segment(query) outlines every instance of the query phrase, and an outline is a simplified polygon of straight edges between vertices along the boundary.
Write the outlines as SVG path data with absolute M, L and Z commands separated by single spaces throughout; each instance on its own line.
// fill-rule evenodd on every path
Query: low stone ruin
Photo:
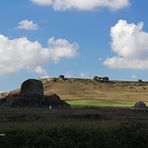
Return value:
M 44 95 L 43 86 L 42 82 L 39 80 L 34 79 L 30 79 L 28 80 L 27 80 L 22 83 L 20 93 L 11 93 L 6 96 L 3 100 L 1 104 L 1 106 L 14 107 L 44 107 L 52 109 L 53 108 L 60 108 L 67 109 L 71 106 L 64 101 L 60 99 L 60 97 L 55 94 L 50 96 L 46 96 Z
M 148 107 L 146 105 L 143 101 L 140 101 L 136 102 L 133 108 L 132 109 L 132 110 L 139 111 L 148 111 Z

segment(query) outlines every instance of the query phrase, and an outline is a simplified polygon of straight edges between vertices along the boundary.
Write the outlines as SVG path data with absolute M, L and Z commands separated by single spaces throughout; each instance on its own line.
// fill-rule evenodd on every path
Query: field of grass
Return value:
M 89 99 L 91 100 L 69 100 L 65 102 L 69 103 L 72 107 L 116 107 L 131 108 L 133 105 L 134 107 L 135 101 L 121 100 L 109 100 L 105 99 L 95 100 Z M 148 104 L 148 102 L 144 102 L 147 104 Z
M 148 112 L 135 112 L 129 109 L 122 108 L 102 108 L 88 109 L 84 108 L 82 109 L 58 110 L 54 110 L 34 108 L 0 108 L 0 134 L 5 136 L 0 136 L 0 148 L 49 148 L 106 148 L 148 148 Z

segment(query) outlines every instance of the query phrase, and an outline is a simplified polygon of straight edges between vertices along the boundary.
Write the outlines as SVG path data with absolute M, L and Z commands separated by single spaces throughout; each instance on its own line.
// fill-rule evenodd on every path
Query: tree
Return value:
M 93 80 L 98 81 L 99 76 L 98 78 L 98 76 L 94 76 Z
M 144 82 L 140 79 L 138 79 L 138 82 L 141 82 L 139 83 Z
M 65 79 L 65 76 L 64 75 L 60 75 L 59 78 L 61 79 Z

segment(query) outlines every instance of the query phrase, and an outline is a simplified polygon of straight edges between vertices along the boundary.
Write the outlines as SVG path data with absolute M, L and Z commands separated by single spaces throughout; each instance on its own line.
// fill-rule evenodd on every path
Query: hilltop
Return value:
M 99 99 L 124 100 L 135 100 L 133 101 L 139 100 L 148 101 L 148 82 L 141 82 L 141 83 L 137 81 L 118 81 L 98 82 L 91 79 L 70 78 L 63 79 L 59 78 L 58 78 L 45 78 L 40 80 L 43 82 L 44 90 L 44 94 L 46 95 L 57 94 L 64 100 L 88 100 L 92 99 L 95 100 Z M 9 93 L 15 93 L 19 92 L 19 89 L 17 89 Z M 6 95 L 8 93 L 6 93 L 2 95 Z

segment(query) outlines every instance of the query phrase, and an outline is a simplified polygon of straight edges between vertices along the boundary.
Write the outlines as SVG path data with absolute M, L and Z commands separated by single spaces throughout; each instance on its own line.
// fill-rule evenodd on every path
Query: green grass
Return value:
M 136 101 L 121 100 L 105 100 L 107 99 L 103 100 L 104 99 L 100 100 L 69 100 L 65 102 L 69 103 L 72 107 L 126 107 L 128 108 L 134 106 L 135 102 Z

